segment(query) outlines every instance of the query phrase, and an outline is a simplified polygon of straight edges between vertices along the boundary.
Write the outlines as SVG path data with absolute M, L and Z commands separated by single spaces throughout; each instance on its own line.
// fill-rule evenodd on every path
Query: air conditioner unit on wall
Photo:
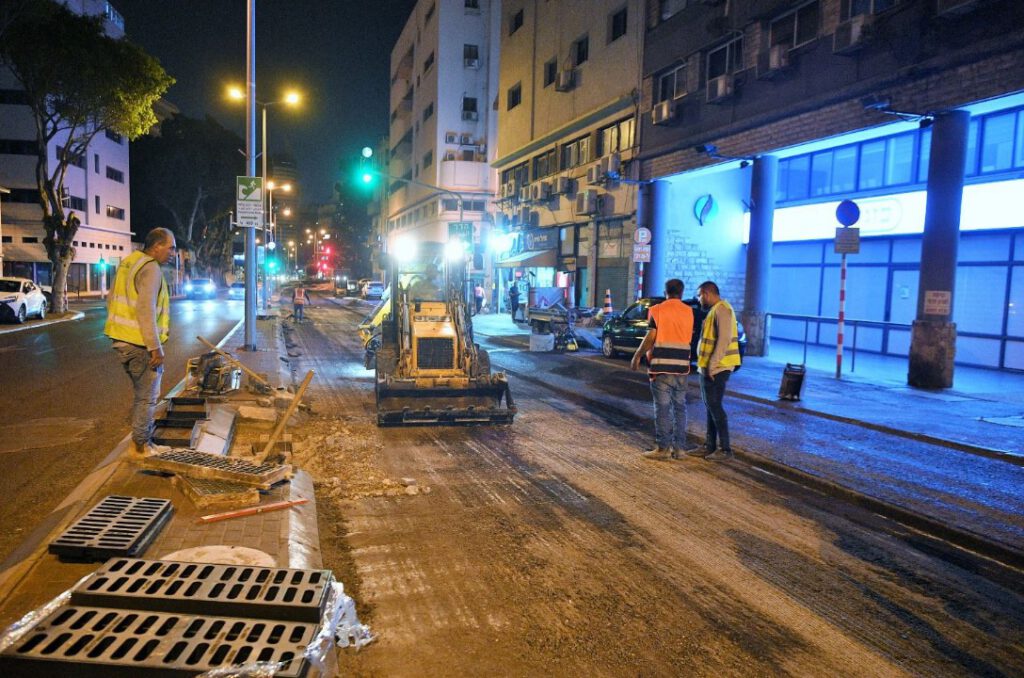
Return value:
M 528 184 L 519 188 L 518 198 L 520 202 L 529 202 L 531 198 L 530 187 Z
M 603 175 L 601 171 L 600 162 L 587 168 L 586 180 L 588 185 L 598 185 L 603 182 Z
M 789 68 L 790 64 L 790 50 L 788 45 L 774 45 L 765 53 L 759 55 L 757 67 L 757 77 L 760 79 L 769 79 L 777 76 Z
M 523 207 L 517 211 L 515 215 L 517 223 L 522 224 L 530 224 L 531 220 L 531 209 Z
M 571 90 L 574 85 L 574 75 L 575 73 L 573 69 L 568 69 L 557 72 L 555 82 L 555 87 L 556 91 L 563 92 Z
M 480 63 L 479 59 L 475 58 L 464 58 L 464 67 L 472 69 L 477 69 L 480 67 Z
M 936 0 L 936 14 L 939 16 L 955 16 L 967 13 L 975 9 L 978 4 L 978 0 Z
M 466 146 L 475 145 L 473 142 L 473 138 L 472 134 L 465 133 L 461 135 L 459 141 L 460 145 Z
M 730 98 L 734 92 L 734 77 L 730 74 L 726 74 L 707 80 L 707 103 L 714 103 L 724 101 Z
M 833 53 L 838 54 L 851 54 L 861 49 L 869 27 L 873 19 L 872 15 L 857 15 L 838 25 L 834 34 L 833 45 Z
M 621 157 L 619 153 L 614 152 L 602 158 L 600 162 L 601 172 L 605 179 L 618 180 L 621 168 Z
M 449 161 L 454 161 L 456 158 L 455 153 L 451 151 L 447 151 L 444 156 L 444 160 Z
M 453 132 L 446 132 L 445 137 L 445 143 L 452 144 L 457 143 L 458 135 Z
M 600 201 L 597 191 L 588 189 L 577 194 L 576 199 L 575 212 L 579 215 L 589 215 L 596 214 L 599 210 L 599 205 Z
M 573 180 L 568 177 L 560 176 L 555 179 L 553 187 L 553 192 L 558 195 L 564 195 L 572 193 L 573 189 Z
M 536 202 L 545 201 L 551 198 L 552 190 L 552 186 L 550 182 L 540 181 L 531 185 L 531 201 Z
M 667 99 L 656 104 L 652 110 L 652 124 L 657 125 L 666 125 L 672 122 L 676 115 L 675 101 L 671 99 Z
M 506 199 L 510 199 L 516 197 L 516 186 L 514 181 L 509 181 L 502 185 L 501 190 L 501 198 Z
M 477 121 L 479 117 L 478 112 L 472 111 L 462 110 L 462 120 L 467 121 Z

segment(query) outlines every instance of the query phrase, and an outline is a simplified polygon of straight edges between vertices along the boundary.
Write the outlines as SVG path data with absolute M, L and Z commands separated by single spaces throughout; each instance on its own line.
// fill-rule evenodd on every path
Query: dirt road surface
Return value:
M 1016 574 L 989 579 L 965 559 L 914 547 L 923 540 L 873 515 L 734 462 L 716 464 L 697 459 L 666 463 L 642 460 L 637 452 L 650 436 L 569 403 L 536 380 L 511 383 L 520 412 L 512 427 L 376 428 L 371 372 L 365 371 L 354 325 L 368 310 L 320 305 L 307 310 L 307 322 L 286 330 L 295 372 L 315 369 L 311 411 L 296 431 L 295 461 L 315 475 L 324 563 L 343 581 L 378 640 L 359 653 L 341 655 L 344 674 L 362 676 L 768 676 L 1024 675 L 1024 607 Z M 493 346 L 491 363 L 523 369 L 534 356 Z

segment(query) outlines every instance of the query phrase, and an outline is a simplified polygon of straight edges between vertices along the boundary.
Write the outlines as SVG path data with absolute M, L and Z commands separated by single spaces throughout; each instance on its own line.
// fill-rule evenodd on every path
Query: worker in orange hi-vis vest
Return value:
M 666 301 L 649 308 L 649 329 L 631 362 L 631 369 L 638 370 L 642 358 L 647 357 L 655 412 L 655 447 L 642 454 L 648 459 L 661 461 L 679 457 L 683 453 L 689 453 L 691 449 L 686 442 L 687 417 L 685 400 L 688 375 L 690 371 L 690 351 L 694 320 L 693 310 L 680 300 L 685 286 L 680 279 L 670 279 L 665 284 Z
M 296 322 L 302 322 L 304 318 L 304 308 L 308 300 L 307 292 L 301 284 L 299 284 L 294 288 L 292 297 L 293 305 L 293 316 Z

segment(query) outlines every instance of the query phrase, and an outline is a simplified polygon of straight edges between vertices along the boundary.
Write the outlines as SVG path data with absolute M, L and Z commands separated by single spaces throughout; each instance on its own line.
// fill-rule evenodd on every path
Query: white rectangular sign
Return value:
M 942 316 L 949 315 L 951 311 L 951 291 L 946 291 L 926 290 L 924 300 L 924 314 L 929 315 L 938 315 Z
M 837 227 L 834 244 L 834 252 L 838 254 L 858 254 L 860 249 L 860 229 L 853 227 Z
M 634 244 L 633 246 L 632 261 L 636 263 L 649 263 L 651 260 L 651 245 L 647 244 Z
M 241 227 L 259 228 L 263 226 L 263 177 L 241 177 L 236 177 L 236 222 Z

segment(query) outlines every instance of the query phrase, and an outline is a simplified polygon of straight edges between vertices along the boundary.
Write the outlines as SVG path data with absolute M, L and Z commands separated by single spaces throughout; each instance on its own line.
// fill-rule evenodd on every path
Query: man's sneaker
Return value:
M 677 456 L 680 452 L 686 456 L 704 458 L 709 454 L 709 451 L 702 447 L 698 446 L 692 446 L 681 449 L 677 449 Z
M 644 452 L 642 456 L 646 459 L 660 461 L 666 461 L 672 458 L 668 448 L 657 447 L 655 448 Z
M 732 459 L 734 456 L 731 450 L 720 449 L 706 456 L 705 459 L 712 461 L 724 461 Z

